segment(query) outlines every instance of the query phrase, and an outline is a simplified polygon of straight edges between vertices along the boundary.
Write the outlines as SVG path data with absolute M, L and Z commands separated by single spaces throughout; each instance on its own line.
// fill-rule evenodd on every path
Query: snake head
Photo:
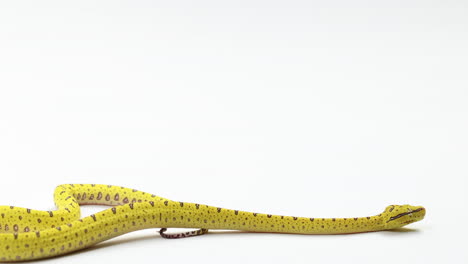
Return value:
M 389 205 L 382 214 L 385 226 L 385 229 L 393 229 L 401 227 L 422 220 L 424 217 L 426 212 L 425 208 L 421 206 L 401 205 Z

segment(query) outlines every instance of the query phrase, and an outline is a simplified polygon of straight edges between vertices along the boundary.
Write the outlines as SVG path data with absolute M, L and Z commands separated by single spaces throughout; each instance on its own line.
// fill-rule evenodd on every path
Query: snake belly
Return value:
M 409 216 L 417 220 L 423 219 L 416 213 L 423 209 L 412 209 L 411 213 L 405 212 L 395 206 L 387 208 L 383 214 L 367 217 L 345 218 L 316 218 L 285 216 L 239 211 L 194 203 L 178 202 L 133 189 L 117 186 L 97 184 L 64 184 L 57 187 L 54 193 L 54 200 L 57 207 L 56 211 L 44 211 L 12 206 L 0 206 L 0 261 L 8 262 L 32 260 L 53 257 L 86 248 L 98 243 L 132 231 L 150 228 L 203 228 L 197 234 L 206 233 L 206 229 L 240 230 L 258 232 L 311 234 L 341 234 L 384 230 L 389 229 L 388 222 L 396 222 Z M 107 205 L 113 207 L 80 219 L 80 205 Z M 389 219 L 383 216 L 390 210 L 394 211 Z M 174 238 L 179 236 L 164 235 L 169 238 Z

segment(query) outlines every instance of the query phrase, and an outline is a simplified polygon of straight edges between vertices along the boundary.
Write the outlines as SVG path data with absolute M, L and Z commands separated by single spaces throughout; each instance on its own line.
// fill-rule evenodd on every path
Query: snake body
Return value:
M 57 207 L 56 211 L 43 211 L 11 206 L 0 206 L 0 261 L 23 261 L 53 257 L 86 248 L 103 241 L 132 231 L 150 228 L 161 228 L 161 236 L 168 238 L 176 238 L 204 234 L 210 229 L 245 230 L 243 231 L 307 234 L 343 234 L 385 230 L 397 228 L 423 219 L 426 211 L 422 206 L 399 205 L 388 206 L 383 213 L 374 216 L 347 218 L 319 218 L 284 216 L 240 211 L 193 203 L 173 201 L 165 198 L 128 188 L 110 185 L 90 184 L 64 184 L 57 187 L 54 193 L 54 200 Z M 113 206 L 108 209 L 80 219 L 80 206 L 88 204 Z M 172 228 L 200 228 L 200 230 L 181 234 L 164 234 L 165 229 Z

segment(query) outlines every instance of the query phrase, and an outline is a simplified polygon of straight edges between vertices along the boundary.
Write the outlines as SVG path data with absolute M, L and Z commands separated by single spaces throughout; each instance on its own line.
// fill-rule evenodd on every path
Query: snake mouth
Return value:
M 420 208 L 403 213 L 397 215 L 390 218 L 387 222 L 387 223 L 391 221 L 395 220 L 401 217 L 415 213 L 420 212 L 425 212 L 425 208 L 424 207 L 420 207 Z M 414 222 L 412 221 L 410 220 L 410 222 Z

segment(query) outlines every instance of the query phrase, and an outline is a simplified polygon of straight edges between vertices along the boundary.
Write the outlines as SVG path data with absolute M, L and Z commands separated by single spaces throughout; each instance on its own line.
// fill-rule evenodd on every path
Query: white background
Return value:
M 113 1 L 81 0 L 77 1 L 2 1 L 0 8 L 0 204 L 45 209 L 53 208 L 52 193 L 55 186 L 64 183 L 105 183 L 135 188 L 175 200 L 196 202 L 236 209 L 278 214 L 314 217 L 347 217 L 377 214 L 390 204 L 424 205 L 427 209 L 427 218 L 400 231 L 331 236 L 231 233 L 215 233 L 191 239 L 165 240 L 159 237 L 155 229 L 135 232 L 103 243 L 89 250 L 45 261 L 52 263 L 98 263 L 102 261 L 118 263 L 221 263 L 467 263 L 466 241 L 468 154 L 468 6 L 466 1 Z M 102 208 L 87 208 L 84 215 Z

